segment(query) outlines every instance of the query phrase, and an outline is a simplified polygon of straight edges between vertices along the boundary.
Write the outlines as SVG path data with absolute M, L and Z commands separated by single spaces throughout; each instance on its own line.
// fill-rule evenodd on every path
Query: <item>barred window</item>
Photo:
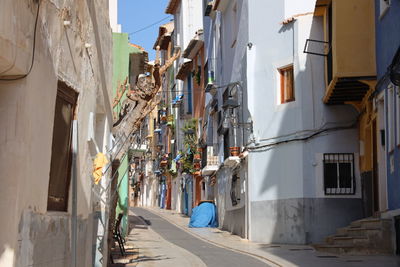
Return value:
M 326 195 L 346 195 L 355 193 L 354 170 L 354 153 L 328 153 L 324 155 L 323 159 L 324 173 L 324 189 Z

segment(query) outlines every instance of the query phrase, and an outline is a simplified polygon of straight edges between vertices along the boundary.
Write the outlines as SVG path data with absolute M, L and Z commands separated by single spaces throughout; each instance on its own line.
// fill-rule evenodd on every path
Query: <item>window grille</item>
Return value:
M 354 153 L 328 153 L 323 155 L 324 177 L 324 189 L 326 195 L 348 195 L 355 194 L 354 164 Z

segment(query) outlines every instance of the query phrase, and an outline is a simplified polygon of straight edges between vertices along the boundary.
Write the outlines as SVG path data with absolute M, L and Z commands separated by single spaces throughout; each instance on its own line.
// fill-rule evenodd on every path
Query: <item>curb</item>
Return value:
M 210 243 L 218 247 L 230 250 L 239 253 L 247 255 L 252 257 L 255 258 L 263 260 L 265 262 L 269 262 L 267 263 L 272 264 L 275 266 L 281 267 L 285 266 L 275 261 L 260 255 L 248 252 L 243 250 L 230 247 L 216 242 L 208 239 L 204 237 L 185 228 L 171 220 L 165 216 L 159 213 L 154 211 L 152 208 L 144 207 L 139 207 L 145 209 L 161 217 L 166 220 L 170 223 L 174 225 L 195 237 L 200 239 L 208 243 Z

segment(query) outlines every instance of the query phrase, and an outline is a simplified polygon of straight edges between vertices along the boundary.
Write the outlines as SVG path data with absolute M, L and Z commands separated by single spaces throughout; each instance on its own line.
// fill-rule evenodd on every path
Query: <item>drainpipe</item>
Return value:
M 71 241 L 72 241 L 71 246 L 71 266 L 76 267 L 77 261 L 77 166 L 76 162 L 78 146 L 78 124 L 76 118 L 72 124 L 72 167 L 71 176 L 72 198 L 72 203 L 71 226 L 71 230 L 72 234 Z

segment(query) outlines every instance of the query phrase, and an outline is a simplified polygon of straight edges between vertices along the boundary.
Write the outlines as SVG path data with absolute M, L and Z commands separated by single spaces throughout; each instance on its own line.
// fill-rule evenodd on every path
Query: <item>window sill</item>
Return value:
M 284 102 L 279 103 L 281 104 L 285 104 L 293 102 L 295 102 L 295 99 L 291 100 L 288 100 Z

